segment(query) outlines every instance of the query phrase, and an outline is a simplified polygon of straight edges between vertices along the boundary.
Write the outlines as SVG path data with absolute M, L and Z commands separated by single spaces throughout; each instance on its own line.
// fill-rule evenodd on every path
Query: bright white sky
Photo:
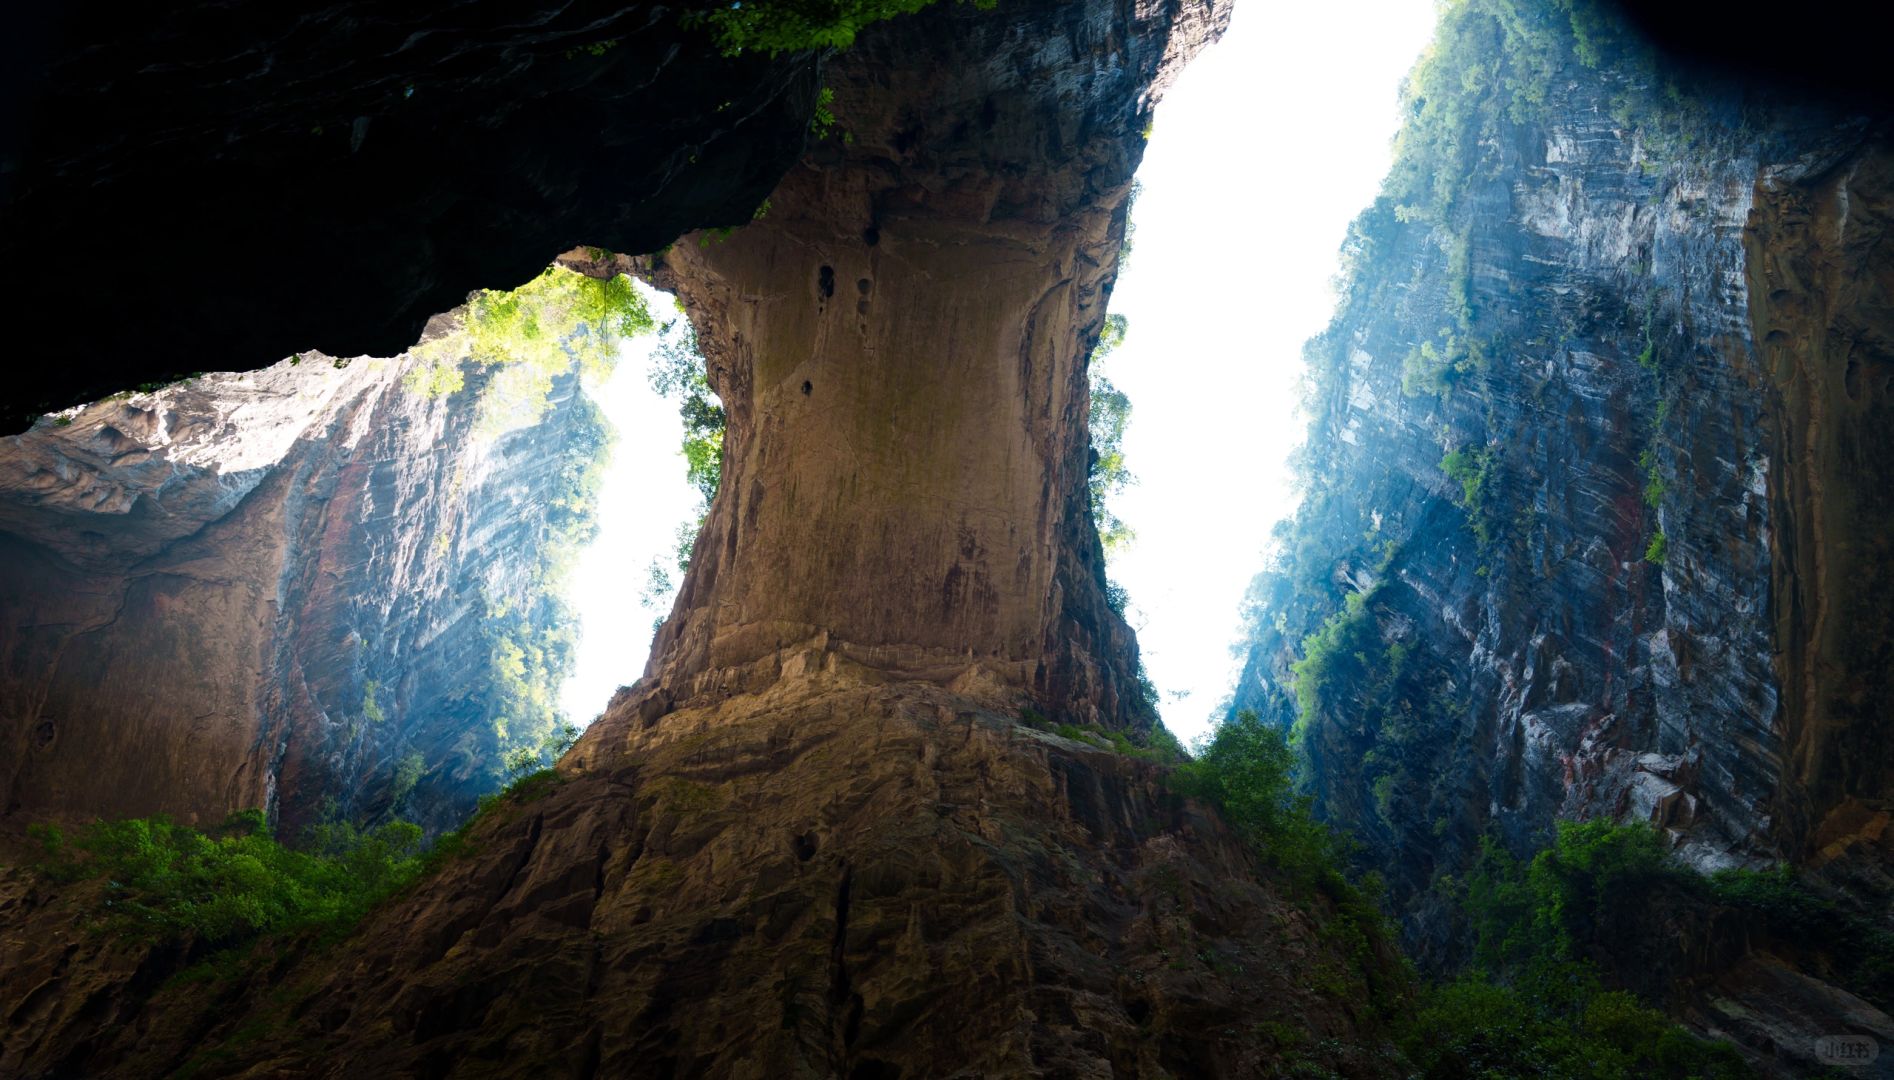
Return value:
M 1399 83 L 1431 36 L 1436 14 L 1432 0 L 1360 0 L 1331 4 L 1274 4 L 1250 0 L 1237 6 L 1227 36 L 1188 67 L 1161 103 L 1142 167 L 1133 258 L 1119 280 L 1110 309 L 1129 318 L 1129 336 L 1104 369 L 1134 405 L 1125 445 L 1127 465 L 1140 480 L 1112 504 L 1139 537 L 1110 567 L 1132 598 L 1131 614 L 1167 725 L 1187 743 L 1205 732 L 1234 681 L 1239 602 L 1263 559 L 1271 525 L 1294 509 L 1285 461 L 1307 426 L 1298 412 L 1301 345 L 1330 320 L 1337 252 L 1348 222 L 1371 201 L 1388 167 Z M 641 675 L 656 613 L 639 607 L 637 597 L 654 554 L 669 559 L 676 527 L 694 506 L 678 451 L 681 429 L 674 407 L 648 390 L 648 339 L 633 343 L 611 382 L 595 393 L 620 432 L 615 461 L 601 495 L 601 538 L 580 562 L 573 589 L 583 626 L 577 669 L 561 695 L 571 719 L 583 724 L 600 712 L 616 687 Z

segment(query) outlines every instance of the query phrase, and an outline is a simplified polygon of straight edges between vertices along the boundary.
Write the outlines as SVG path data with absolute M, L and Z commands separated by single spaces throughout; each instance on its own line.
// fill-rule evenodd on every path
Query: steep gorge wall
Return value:
M 0 499 L 0 587 L 5 753 L 0 798 L 9 815 L 111 817 L 160 813 L 204 824 L 246 807 L 266 807 L 292 836 L 328 804 L 349 819 L 398 813 L 437 829 L 455 824 L 499 778 L 501 698 L 494 653 L 513 637 L 544 653 L 528 659 L 527 679 L 556 680 L 569 632 L 538 579 L 562 537 L 584 529 L 588 507 L 555 505 L 603 451 L 610 434 L 570 373 L 558 382 L 541 422 L 499 435 L 477 432 L 482 372 L 460 394 L 431 398 L 402 385 L 412 361 L 306 355 L 254 374 L 214 375 L 90 405 L 0 443 L 7 478 Z M 529 609 L 507 621 L 490 615 L 500 604 Z M 534 717 L 513 717 L 517 736 L 534 735 Z
M 1425 116 L 1453 115 L 1468 157 L 1432 160 L 1453 193 L 1442 213 L 1386 196 L 1354 225 L 1341 312 L 1310 347 L 1312 432 L 1301 462 L 1310 494 L 1283 538 L 1279 566 L 1255 581 L 1253 630 L 1235 703 L 1301 726 L 1312 791 L 1325 815 L 1363 838 L 1423 959 L 1447 967 L 1466 955 L 1455 890 L 1488 835 L 1520 855 L 1544 846 L 1556 819 L 1602 817 L 1655 823 L 1695 867 L 1825 865 L 1871 908 L 1885 880 L 1889 696 L 1886 474 L 1893 252 L 1885 233 L 1891 144 L 1877 121 L 1712 84 L 1669 91 L 1661 73 L 1621 46 L 1583 63 L 1559 5 L 1528 5 L 1523 42 L 1481 22 L 1459 40 L 1468 76 L 1459 110 L 1417 107 L 1405 139 L 1429 138 Z M 1533 35 L 1558 47 L 1550 77 L 1532 74 Z

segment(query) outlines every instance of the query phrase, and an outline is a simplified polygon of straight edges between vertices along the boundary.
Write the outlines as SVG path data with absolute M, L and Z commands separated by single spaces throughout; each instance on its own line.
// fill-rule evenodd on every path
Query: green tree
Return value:
M 1129 398 L 1101 373 L 1103 361 L 1127 338 L 1128 322 L 1122 314 L 1107 315 L 1089 362 L 1090 411 L 1088 425 L 1092 453 L 1088 473 L 1088 492 L 1094 520 L 1104 551 L 1108 557 L 1126 548 L 1135 538 L 1135 532 L 1108 507 L 1108 499 L 1136 481 L 1124 462 L 1123 440 L 1132 414 Z

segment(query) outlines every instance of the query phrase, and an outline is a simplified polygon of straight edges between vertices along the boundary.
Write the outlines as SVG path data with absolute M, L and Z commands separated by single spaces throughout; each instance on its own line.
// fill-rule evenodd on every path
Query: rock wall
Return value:
M 1385 196 L 1353 226 L 1340 313 L 1310 349 L 1312 426 L 1301 464 L 1310 489 L 1273 569 L 1256 579 L 1247 662 L 1232 702 L 1301 729 L 1311 788 L 1323 813 L 1364 839 L 1423 962 L 1449 968 L 1466 955 L 1454 890 L 1488 835 L 1522 856 L 1546 844 L 1556 819 L 1604 817 L 1655 823 L 1696 868 L 1846 862 L 1831 875 L 1872 910 L 1885 886 L 1889 700 L 1886 437 L 1893 251 L 1886 236 L 1890 144 L 1885 122 L 1714 83 L 1677 85 L 1622 43 L 1582 62 L 1562 7 L 1531 5 L 1524 44 L 1492 29 L 1471 48 L 1495 66 L 1468 78 L 1456 112 L 1470 156 L 1442 167 L 1451 209 L 1436 214 Z M 1561 59 L 1534 99 L 1519 63 L 1551 34 Z M 1406 140 L 1432 138 L 1418 104 Z
M 292 835 L 333 799 L 343 816 L 360 819 L 396 812 L 436 829 L 454 824 L 499 780 L 501 702 L 493 654 L 509 633 L 543 647 L 542 676 L 563 667 L 561 617 L 536 582 L 559 537 L 588 512 L 552 506 L 564 476 L 597 460 L 609 435 L 572 374 L 560 380 L 541 423 L 493 437 L 475 431 L 483 373 L 461 393 L 435 399 L 403 387 L 408 361 L 303 356 L 257 373 L 206 376 L 155 392 L 124 395 L 40 422 L 31 432 L 1 441 L 0 540 L 0 716 L 4 716 L 0 807 L 33 817 L 167 815 L 211 823 L 240 808 L 266 807 Z M 509 622 L 491 617 L 501 604 L 529 607 Z
M 656 710 L 703 692 L 759 686 L 830 654 L 893 675 L 926 677 L 1000 705 L 1027 691 L 1048 716 L 1142 731 L 1156 718 L 1138 683 L 1134 640 L 1104 600 L 1103 561 L 1087 505 L 1085 344 L 1101 330 L 1124 225 L 1126 197 L 1156 93 L 1226 13 L 1188 4 L 1177 10 L 1023 7 L 999 21 L 963 10 L 891 24 L 830 66 L 836 129 L 771 196 L 766 216 L 726 238 L 678 246 L 647 265 L 687 303 L 728 417 L 722 492 L 698 541 L 689 580 L 658 640 L 643 689 Z M 951 24 L 951 47 L 929 38 Z

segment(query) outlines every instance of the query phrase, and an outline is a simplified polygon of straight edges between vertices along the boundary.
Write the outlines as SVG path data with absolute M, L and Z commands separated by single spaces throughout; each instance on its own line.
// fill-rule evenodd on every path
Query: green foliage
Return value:
M 1646 825 L 1621 826 L 1605 820 L 1560 823 L 1553 844 L 1524 865 L 1488 840 L 1466 888 L 1465 907 L 1474 932 L 1476 973 L 1431 992 L 1403 1048 L 1427 1077 L 1486 1076 L 1484 1070 L 1501 1063 L 1554 1077 L 1738 1077 L 1750 1075 L 1733 1048 L 1695 1038 L 1631 994 L 1603 989 L 1599 972 L 1586 954 L 1591 943 L 1619 938 L 1666 904 L 1657 898 L 1700 888 L 1702 880 L 1670 860 L 1658 833 Z
M 1425 394 L 1444 397 L 1451 393 L 1454 384 L 1462 377 L 1485 369 L 1486 359 L 1483 346 L 1476 341 L 1464 340 L 1450 332 L 1442 331 L 1440 347 L 1431 341 L 1424 341 L 1409 352 L 1403 362 L 1402 389 L 1405 396 L 1413 397 Z
M 1442 457 L 1440 469 L 1451 479 L 1461 485 L 1462 497 L 1458 502 L 1463 508 L 1472 509 L 1480 504 L 1487 475 L 1488 455 L 1482 450 L 1454 450 Z
M 379 682 L 375 680 L 367 680 L 364 685 L 362 708 L 362 712 L 365 718 L 375 723 L 385 722 L 386 716 L 376 699 L 376 694 L 379 688 Z
M 1117 261 L 1116 272 L 1122 274 L 1127 268 L 1135 247 L 1136 222 L 1133 213 L 1136 204 L 1142 193 L 1141 181 L 1133 180 L 1128 192 L 1125 207 L 1125 224 Z M 1145 138 L 1149 138 L 1149 125 L 1147 124 Z
M 614 434 L 600 409 L 582 394 L 569 403 L 568 427 L 553 480 L 544 496 L 545 531 L 540 542 L 539 561 L 528 578 L 514 593 L 487 596 L 481 624 L 488 643 L 488 684 L 484 687 L 491 745 L 479 755 L 501 776 L 524 755 L 550 761 L 548 744 L 563 735 L 557 693 L 576 656 L 577 617 L 566 597 L 569 579 L 580 553 L 597 533 L 596 504 Z
M 935 0 L 751 0 L 747 3 L 724 5 L 713 11 L 687 14 L 681 18 L 686 25 L 707 27 L 726 56 L 748 51 L 760 51 L 770 55 L 826 48 L 847 49 L 865 26 L 899 15 L 913 13 L 931 5 Z M 993 8 L 997 0 L 972 0 L 981 9 Z
M 656 349 L 649 382 L 657 393 L 678 403 L 683 429 L 681 452 L 686 464 L 686 478 L 701 497 L 695 518 L 682 523 L 678 528 L 675 564 L 679 575 L 687 573 L 698 533 L 707 519 L 710 505 L 720 487 L 724 455 L 726 415 L 707 378 L 706 362 L 698 347 L 694 327 L 684 318 L 666 324 Z M 659 608 L 665 604 L 675 587 L 665 569 L 654 560 L 641 601 L 646 607 Z
M 1644 553 L 1644 559 L 1648 562 L 1662 566 L 1667 561 L 1667 536 L 1661 528 L 1652 537 Z
M 1872 919 L 1807 886 L 1785 865 L 1772 870 L 1759 871 L 1739 869 L 1724 870 L 1693 882 L 1707 885 L 1708 897 L 1715 902 L 1744 912 L 1761 924 L 1776 941 L 1828 959 L 1832 979 L 1883 1010 L 1894 1008 L 1894 934 Z
M 1171 732 L 1160 723 L 1156 724 L 1141 742 L 1135 741 L 1123 731 L 1068 723 L 1052 724 L 1034 709 L 1022 710 L 1022 718 L 1032 726 L 1047 730 L 1063 738 L 1088 744 L 1127 756 L 1168 764 L 1188 761 L 1182 745 Z M 1028 713 L 1039 721 L 1035 723 L 1027 718 Z
M 1352 971 L 1334 972 L 1326 991 L 1336 998 L 1362 1000 L 1385 1016 L 1405 1000 L 1411 988 L 1411 972 L 1396 958 L 1391 927 L 1373 899 L 1380 890 L 1378 878 L 1370 874 L 1359 887 L 1349 882 L 1340 869 L 1344 855 L 1343 842 L 1326 826 L 1312 816 L 1309 799 L 1295 791 L 1293 776 L 1295 754 L 1281 728 L 1245 709 L 1219 725 L 1194 759 L 1174 767 L 1168 779 L 1172 789 L 1215 805 L 1223 818 L 1295 887 L 1327 900 L 1320 933 L 1323 940 L 1352 961 Z
M 1399 1041 L 1415 1076 L 1431 1080 L 1461 1080 L 1465 1078 L 1545 1077 L 1549 1080 L 1638 1080 L 1649 1076 L 1714 1080 L 1752 1076 L 1739 1053 L 1730 1045 L 1699 1040 L 1655 1010 L 1620 992 L 1593 992 L 1578 1009 L 1555 1009 L 1514 988 L 1473 975 L 1427 991 Z
M 1090 406 L 1088 425 L 1092 451 L 1088 476 L 1088 493 L 1095 523 L 1104 552 L 1108 558 L 1126 548 L 1135 538 L 1135 532 L 1108 508 L 1107 499 L 1136 481 L 1124 463 L 1123 441 L 1131 416 L 1131 404 L 1127 396 L 1101 374 L 1102 362 L 1125 341 L 1128 325 L 1124 315 L 1107 315 L 1089 364 Z
M 1382 656 L 1382 642 L 1368 606 L 1373 593 L 1355 592 L 1345 598 L 1342 609 L 1329 617 L 1318 630 L 1304 638 L 1301 644 L 1303 658 L 1291 664 L 1299 719 L 1298 724 L 1306 723 L 1332 701 L 1338 688 L 1351 681 L 1365 681 L 1369 656 Z
M 1566 967 L 1579 957 L 1578 942 L 1591 940 L 1601 927 L 1633 925 L 1654 886 L 1678 874 L 1655 830 L 1644 826 L 1619 826 L 1608 820 L 1559 823 L 1554 843 L 1522 866 L 1490 841 L 1484 843 L 1478 868 L 1468 879 L 1466 906 L 1476 937 L 1476 962 L 1514 979 L 1531 980 L 1539 997 L 1557 1000 L 1576 978 Z
M 682 453 L 687 463 L 687 479 L 699 492 L 706 506 L 716 493 L 721 477 L 726 414 L 708 381 L 705 362 L 698 347 L 694 330 L 685 319 L 667 325 L 654 354 L 654 365 L 649 378 L 655 392 L 678 403 L 684 426 Z
M 832 110 L 834 95 L 832 88 L 824 87 L 819 92 L 815 108 L 810 123 L 810 132 L 818 141 L 826 138 L 836 124 L 836 118 Z
M 1488 483 L 1492 473 L 1494 454 L 1482 449 L 1457 449 L 1445 454 L 1440 463 L 1441 470 L 1461 487 L 1461 497 L 1455 501 L 1467 514 L 1469 525 L 1480 547 L 1484 549 L 1491 539 L 1491 524 L 1487 505 Z
M 464 388 L 464 362 L 499 368 L 481 395 L 478 430 L 488 436 L 534 423 L 544 413 L 554 379 L 576 365 L 588 375 L 601 376 L 609 372 L 621 340 L 653 330 L 656 324 L 630 278 L 622 274 L 608 279 L 593 278 L 556 265 L 512 291 L 482 290 L 471 295 L 453 331 L 417 345 L 410 353 L 420 362 L 403 380 L 409 392 L 436 397 Z
M 426 771 L 425 759 L 418 753 L 411 752 L 398 762 L 390 785 L 390 806 L 398 806 L 407 795 L 412 792 Z
M 569 60 L 577 59 L 582 56 L 588 56 L 594 58 L 602 57 L 620 44 L 621 39 L 613 38 L 590 43 L 566 49 L 563 54 L 564 59 Z M 411 95 L 412 87 L 407 88 Z
M 1226 820 L 1256 846 L 1271 863 L 1306 881 L 1320 881 L 1336 874 L 1337 848 L 1329 830 L 1311 817 L 1308 797 L 1296 793 L 1293 781 L 1295 756 L 1282 729 L 1259 718 L 1253 711 L 1245 710 L 1219 725 L 1194 759 L 1175 768 L 1170 781 L 1173 789 L 1216 805 Z
M 70 843 L 56 826 L 37 827 L 48 873 L 61 880 L 106 878 L 102 915 L 108 927 L 130 936 L 157 941 L 195 938 L 220 949 L 264 935 L 314 929 L 341 930 L 353 924 L 378 902 L 412 880 L 420 870 L 421 828 L 399 820 L 365 832 L 343 823 L 326 823 L 312 828 L 307 851 L 291 849 L 274 840 L 260 810 L 238 813 L 207 834 L 160 817 L 101 822 L 86 827 Z
M 536 746 L 517 746 L 505 756 L 505 766 L 510 785 L 516 785 L 525 777 L 549 770 L 576 742 L 581 733 L 579 728 L 569 723 L 561 723 L 545 734 Z
M 1647 449 L 1640 454 L 1638 465 L 1644 476 L 1644 485 L 1642 495 L 1645 505 L 1653 509 L 1660 507 L 1666 488 L 1666 483 L 1661 473 L 1658 460 L 1653 450 Z

